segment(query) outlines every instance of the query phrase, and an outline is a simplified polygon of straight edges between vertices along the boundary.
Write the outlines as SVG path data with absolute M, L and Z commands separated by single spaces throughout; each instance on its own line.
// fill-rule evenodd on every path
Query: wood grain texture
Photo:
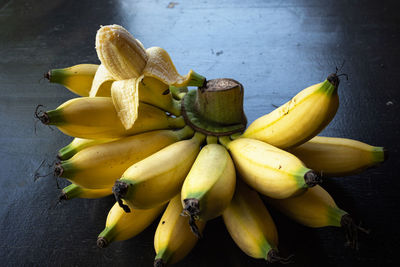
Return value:
M 80 63 L 99 63 L 94 47 L 96 32 L 100 25 L 122 24 L 147 47 L 160 46 L 168 51 L 180 73 L 185 74 L 191 68 L 209 78 L 232 78 L 242 83 L 245 89 L 244 107 L 249 123 L 287 101 L 303 88 L 321 81 L 345 60 L 342 72 L 349 74 L 349 80 L 342 79 L 339 89 L 341 103 L 336 117 L 324 131 L 323 135 L 353 138 L 375 145 L 386 146 L 390 151 L 390 159 L 382 166 L 351 177 L 329 179 L 324 185 L 340 206 L 371 230 L 371 235 L 360 235 L 360 250 L 355 252 L 345 248 L 343 231 L 332 228 L 315 230 L 300 226 L 272 210 L 280 236 L 280 249 L 283 255 L 295 254 L 295 266 L 398 266 L 397 254 L 400 247 L 399 181 L 397 171 L 399 166 L 400 100 L 398 77 L 400 70 L 400 21 L 398 1 L 334 1 L 300 0 L 276 1 L 268 0 L 176 1 L 174 6 L 163 0 L 107 0 L 89 1 L 11 0 L 0 3 L 0 196 L 0 232 L 1 236 L 0 257 L 4 265 L 107 266 L 151 266 L 154 257 L 153 240 L 156 223 L 132 240 L 116 243 L 103 250 L 96 248 L 96 238 L 105 225 L 105 219 L 115 200 L 111 197 L 99 200 L 76 200 L 56 205 L 58 191 L 54 178 L 48 177 L 33 182 L 33 173 L 43 160 L 51 165 L 58 150 L 72 139 L 39 124 L 35 132 L 34 110 L 37 104 L 44 104 L 48 110 L 75 96 L 60 86 L 49 84 L 40 78 L 50 68 L 65 67 Z M 249 258 L 236 247 L 224 227 L 221 218 L 207 224 L 203 238 L 192 253 L 177 266 L 265 266 L 265 262 Z M 44 173 L 52 171 L 46 167 L 40 170 Z

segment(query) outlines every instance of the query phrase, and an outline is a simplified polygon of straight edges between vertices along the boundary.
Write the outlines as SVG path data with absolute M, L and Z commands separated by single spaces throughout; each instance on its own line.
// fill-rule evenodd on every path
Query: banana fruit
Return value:
M 90 189 L 79 186 L 75 184 L 71 184 L 62 189 L 62 192 L 60 196 L 59 195 L 59 200 L 68 200 L 76 198 L 80 198 L 91 199 L 101 198 L 112 194 L 112 188 L 96 189 Z
M 92 85 L 89 94 L 90 97 L 111 97 L 111 88 L 112 84 L 115 80 L 113 76 L 112 75 L 102 63 L 98 68 L 92 82 Z
M 149 132 L 119 139 L 111 142 L 95 145 L 87 148 L 77 153 L 71 158 L 56 165 L 55 172 L 57 176 L 63 177 L 80 186 L 92 189 L 111 188 L 114 184 L 115 180 L 119 178 L 129 166 L 146 158 L 163 148 L 182 139 L 188 138 L 193 134 L 193 130 L 189 126 L 177 131 L 169 130 L 162 130 Z
M 339 106 L 339 100 L 337 91 L 339 83 L 339 77 L 334 72 L 323 82 L 311 86 L 301 91 L 292 99 L 272 112 L 257 119 L 252 123 L 243 134 L 242 137 L 257 139 L 283 149 L 299 145 L 307 141 L 316 135 L 325 128 L 328 123 L 332 120 Z
M 176 263 L 182 259 L 193 249 L 199 239 L 193 234 L 188 226 L 187 218 L 182 216 L 181 215 L 182 207 L 180 193 L 171 199 L 158 225 L 154 238 L 154 246 L 156 254 L 154 266 L 160 267 Z M 205 226 L 205 222 L 199 220 L 198 225 L 200 234 Z
M 92 86 L 92 82 L 98 69 L 99 65 L 93 64 L 79 64 L 67 68 L 59 69 L 53 69 L 48 71 L 44 76 L 52 83 L 56 83 L 60 84 L 64 86 L 72 92 L 80 96 L 88 96 Z
M 282 261 L 282 258 L 278 257 L 278 252 L 277 248 L 278 244 L 278 235 L 275 223 L 257 192 L 251 189 L 244 183 L 238 179 L 235 194 L 230 204 L 224 211 L 222 215 L 225 225 L 232 238 L 235 242 L 248 256 L 259 259 L 264 259 L 270 263 Z
M 304 194 L 290 198 L 277 200 L 277 199 L 266 198 L 268 203 L 295 221 L 305 226 L 316 228 L 329 226 L 342 227 L 346 232 L 347 244 L 353 248 L 357 248 L 357 230 L 367 231 L 356 225 L 353 220 L 347 212 L 339 208 L 329 193 L 320 186 L 318 185 L 307 190 Z
M 183 207 L 183 214 L 190 217 L 189 224 L 194 234 L 200 236 L 198 229 L 195 222 L 199 220 L 206 221 L 214 218 L 222 214 L 223 210 L 229 205 L 234 193 L 236 180 L 235 169 L 231 158 L 228 152 L 222 145 L 216 144 L 208 144 L 202 148 L 183 184 L 181 194 L 181 199 Z
M 122 199 L 127 203 L 128 207 L 133 208 L 144 209 L 151 208 L 167 201 L 173 197 L 179 192 L 183 182 L 198 154 L 200 150 L 200 146 L 206 137 L 200 133 L 196 133 L 191 139 L 177 142 L 166 147 L 146 158 L 134 164 L 123 173 L 120 179 L 116 181 L 113 190 L 115 196 L 117 200 Z M 125 206 L 121 206 L 128 212 L 130 210 Z
M 350 139 L 342 138 L 316 136 L 307 142 L 297 147 L 287 150 L 291 153 L 303 161 L 307 167 L 311 168 L 325 176 L 344 176 L 358 173 L 367 168 L 383 162 L 387 157 L 387 150 L 381 147 L 372 146 L 362 142 Z
M 227 148 L 230 152 L 234 160 L 236 169 L 246 183 L 259 192 L 269 197 L 281 199 L 290 197 L 303 192 L 309 187 L 311 187 L 321 182 L 319 174 L 308 168 L 295 156 L 287 152 L 261 141 L 247 138 L 239 138 L 232 141 L 227 137 L 223 137 L 219 139 Z
M 129 213 L 125 213 L 119 206 L 116 202 L 109 212 L 107 217 L 105 229 L 99 234 L 97 241 L 97 246 L 101 248 L 108 246 L 111 242 L 125 240 L 129 239 L 135 236 L 141 232 L 149 226 L 159 215 L 162 211 L 164 209 L 165 205 L 158 206 L 151 209 L 141 210 L 133 210 Z
M 70 143 L 66 146 L 60 149 L 57 155 L 57 158 L 61 160 L 66 160 L 70 158 L 76 154 L 78 152 L 88 147 L 93 146 L 99 144 L 110 142 L 115 140 L 117 139 L 90 139 L 74 138 L 71 143 Z
M 90 139 L 101 139 L 116 138 L 131 135 L 148 131 L 161 129 L 182 128 L 185 124 L 182 117 L 174 118 L 168 116 L 161 110 L 153 106 L 143 103 L 140 104 L 138 118 L 135 122 L 134 127 L 128 130 L 121 123 L 110 97 L 82 97 L 72 99 L 59 106 L 57 109 L 45 112 L 41 115 L 40 119 L 44 124 L 57 126 L 59 130 L 68 135 L 81 138 Z

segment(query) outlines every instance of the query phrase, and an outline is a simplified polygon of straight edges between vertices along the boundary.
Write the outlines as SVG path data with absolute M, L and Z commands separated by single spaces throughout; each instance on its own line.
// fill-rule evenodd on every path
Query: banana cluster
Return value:
M 234 242 L 250 257 L 264 259 L 269 262 L 289 262 L 279 255 L 277 228 L 268 210 L 270 205 L 299 223 L 311 227 L 337 226 L 345 228 L 350 246 L 357 247 L 356 233 L 359 229 L 346 211 L 338 208 L 332 197 L 319 185 L 324 177 L 352 175 L 386 160 L 386 149 L 349 139 L 317 136 L 330 122 L 338 109 L 339 101 L 338 93 L 339 75 L 333 73 L 325 80 L 301 91 L 284 105 L 254 121 L 243 133 L 227 136 L 215 136 L 192 128 L 182 116 L 181 100 L 188 91 L 187 86 L 202 86 L 205 78 L 191 71 L 184 77 L 178 73 L 166 51 L 158 47 L 146 48 L 125 29 L 117 24 L 99 28 L 96 37 L 96 49 L 101 65 L 82 64 L 63 69 L 52 69 L 45 75 L 51 82 L 59 83 L 80 96 L 66 102 L 53 110 L 35 114 L 46 125 L 53 125 L 67 135 L 74 137 L 72 142 L 59 150 L 54 173 L 72 183 L 63 189 L 59 200 L 78 198 L 99 198 L 114 194 L 116 202 L 109 212 L 104 230 L 98 235 L 97 244 L 101 249 L 115 241 L 130 239 L 140 233 L 162 214 L 154 238 L 155 257 L 154 266 L 163 266 L 177 262 L 188 254 L 201 236 L 208 221 L 221 216 Z

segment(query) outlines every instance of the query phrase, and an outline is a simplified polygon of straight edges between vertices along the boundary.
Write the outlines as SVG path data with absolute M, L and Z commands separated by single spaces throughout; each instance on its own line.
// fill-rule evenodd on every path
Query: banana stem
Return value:
M 65 200 L 69 200 L 78 197 L 81 193 L 82 189 L 78 185 L 72 184 L 71 184 L 66 187 L 62 189 L 61 196 L 60 194 L 59 199 L 60 201 Z
M 358 231 L 361 231 L 367 234 L 369 234 L 370 230 L 361 227 L 360 225 L 356 225 L 354 221 L 349 214 L 346 214 L 342 216 L 340 223 L 341 227 L 344 229 L 346 238 L 346 246 L 348 246 L 352 248 L 353 249 L 357 250 L 359 249 L 358 242 Z
M 219 137 L 218 139 L 221 144 L 226 148 L 228 149 L 228 146 L 231 141 L 230 137 L 228 136 L 221 136 L 223 137 Z
M 207 136 L 206 141 L 207 139 L 207 144 L 217 144 L 218 142 L 218 137 L 214 136 L 209 136 L 211 135 Z
M 194 134 L 194 130 L 189 126 L 185 126 L 185 127 L 181 129 L 176 131 L 176 133 L 180 141 L 181 140 L 186 139 L 193 136 Z

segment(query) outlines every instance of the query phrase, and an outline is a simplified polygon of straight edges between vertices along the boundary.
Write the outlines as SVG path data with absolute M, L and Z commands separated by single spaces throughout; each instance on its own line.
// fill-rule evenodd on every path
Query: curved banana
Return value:
M 90 139 L 74 138 L 71 143 L 70 143 L 66 146 L 60 149 L 57 155 L 57 158 L 61 160 L 66 160 L 70 158 L 83 149 L 94 145 L 110 142 L 115 140 L 117 139 Z
M 198 154 L 200 150 L 200 146 L 206 136 L 200 133 L 196 133 L 191 139 L 177 142 L 166 147 L 129 167 L 115 183 L 113 190 L 116 199 L 122 199 L 132 208 L 144 209 L 153 207 L 169 200 L 179 192 L 183 182 Z M 127 210 L 129 213 L 129 208 L 121 206 Z
M 81 198 L 92 199 L 101 198 L 112 194 L 112 189 L 111 187 L 102 189 L 90 189 L 79 186 L 75 184 L 71 184 L 62 189 L 62 192 L 60 196 L 59 195 L 59 200 L 68 200 L 76 198 Z
M 297 147 L 290 149 L 289 152 L 293 154 L 303 161 L 307 167 L 311 168 L 319 172 L 324 176 L 344 176 L 358 173 L 367 168 L 383 162 L 387 157 L 387 151 L 382 147 L 373 146 L 354 140 L 344 138 L 340 138 L 316 136 L 307 142 Z
M 243 137 L 257 139 L 265 142 L 280 148 L 287 148 L 299 145 L 307 141 L 319 133 L 333 118 L 339 106 L 339 100 L 337 92 L 339 81 L 338 75 L 334 74 L 329 75 L 324 82 L 313 85 L 303 90 L 288 102 L 268 114 L 261 117 L 255 120 L 242 135 Z
M 222 215 L 226 227 L 232 238 L 235 242 L 248 256 L 259 259 L 264 259 L 269 262 L 276 262 L 284 260 L 279 257 L 277 248 L 278 244 L 278 235 L 275 223 L 257 192 L 251 189 L 242 182 L 238 180 L 234 197 L 229 205 L 224 211 Z
M 172 199 L 171 199 L 158 225 L 154 239 L 154 246 L 156 254 L 154 266 L 160 267 L 176 263 L 182 259 L 193 249 L 199 239 L 193 234 L 188 226 L 187 218 L 181 215 L 182 207 L 180 194 L 179 194 Z M 200 233 L 202 232 L 205 226 L 205 222 L 199 220 L 198 224 Z
M 315 172 L 307 167 L 295 156 L 287 152 L 261 141 L 247 138 L 240 138 L 230 141 L 228 137 L 223 137 L 219 139 L 227 148 L 230 152 L 235 163 L 236 170 L 238 171 L 245 182 L 259 192 L 267 196 L 274 198 L 286 198 L 304 192 L 306 188 L 314 186 L 321 182 L 319 175 Z
M 159 215 L 162 211 L 164 209 L 165 205 L 158 206 L 151 209 L 141 210 L 134 210 L 129 213 L 124 212 L 119 206 L 116 202 L 109 212 L 107 217 L 105 229 L 99 234 L 97 241 L 97 246 L 101 248 L 108 246 L 111 242 L 118 241 L 126 240 L 131 238 L 135 236 L 141 232 L 149 226 Z
M 307 190 L 304 194 L 290 198 L 277 200 L 275 199 L 266 198 L 267 202 L 292 219 L 301 224 L 306 226 L 315 228 L 328 226 L 343 227 L 346 231 L 346 236 L 348 240 L 348 244 L 353 248 L 357 248 L 357 230 L 367 231 L 356 225 L 353 220 L 347 212 L 337 207 L 337 206 L 330 194 L 320 186 L 318 185 Z
M 195 222 L 199 220 L 206 221 L 214 218 L 220 215 L 229 204 L 234 194 L 236 180 L 235 169 L 231 158 L 228 152 L 222 145 L 216 144 L 208 144 L 201 150 L 183 184 L 181 193 L 181 197 L 183 208 L 183 214 L 190 217 L 189 223 L 194 233 L 199 235 Z
M 89 94 L 90 97 L 111 97 L 111 86 L 115 79 L 112 75 L 102 63 L 98 68 L 94 77 L 91 88 Z
M 79 64 L 67 68 L 59 69 L 55 69 L 49 70 L 45 77 L 52 83 L 56 83 L 60 84 L 64 86 L 72 92 L 78 95 L 83 96 L 89 96 L 89 94 L 95 74 L 99 66 L 95 64 Z
M 44 124 L 57 126 L 59 130 L 68 135 L 81 138 L 90 139 L 95 139 L 116 138 L 135 134 L 153 130 L 173 128 L 180 128 L 185 125 L 183 117 L 173 118 L 168 116 L 161 110 L 153 106 L 144 103 L 140 103 L 138 119 L 135 122 L 134 127 L 128 130 L 123 126 L 119 118 L 110 97 L 82 97 L 72 99 L 59 106 L 57 109 L 45 112 L 38 117 Z
M 68 179 L 74 183 L 80 186 L 93 189 L 100 188 L 108 188 L 113 186 L 116 179 L 120 177 L 128 167 L 137 162 L 138 162 L 165 147 L 182 139 L 189 137 L 193 134 L 193 130 L 188 126 L 179 131 L 165 130 L 154 131 L 123 138 L 110 142 L 89 147 L 77 153 L 71 158 L 56 165 L 55 174 Z

